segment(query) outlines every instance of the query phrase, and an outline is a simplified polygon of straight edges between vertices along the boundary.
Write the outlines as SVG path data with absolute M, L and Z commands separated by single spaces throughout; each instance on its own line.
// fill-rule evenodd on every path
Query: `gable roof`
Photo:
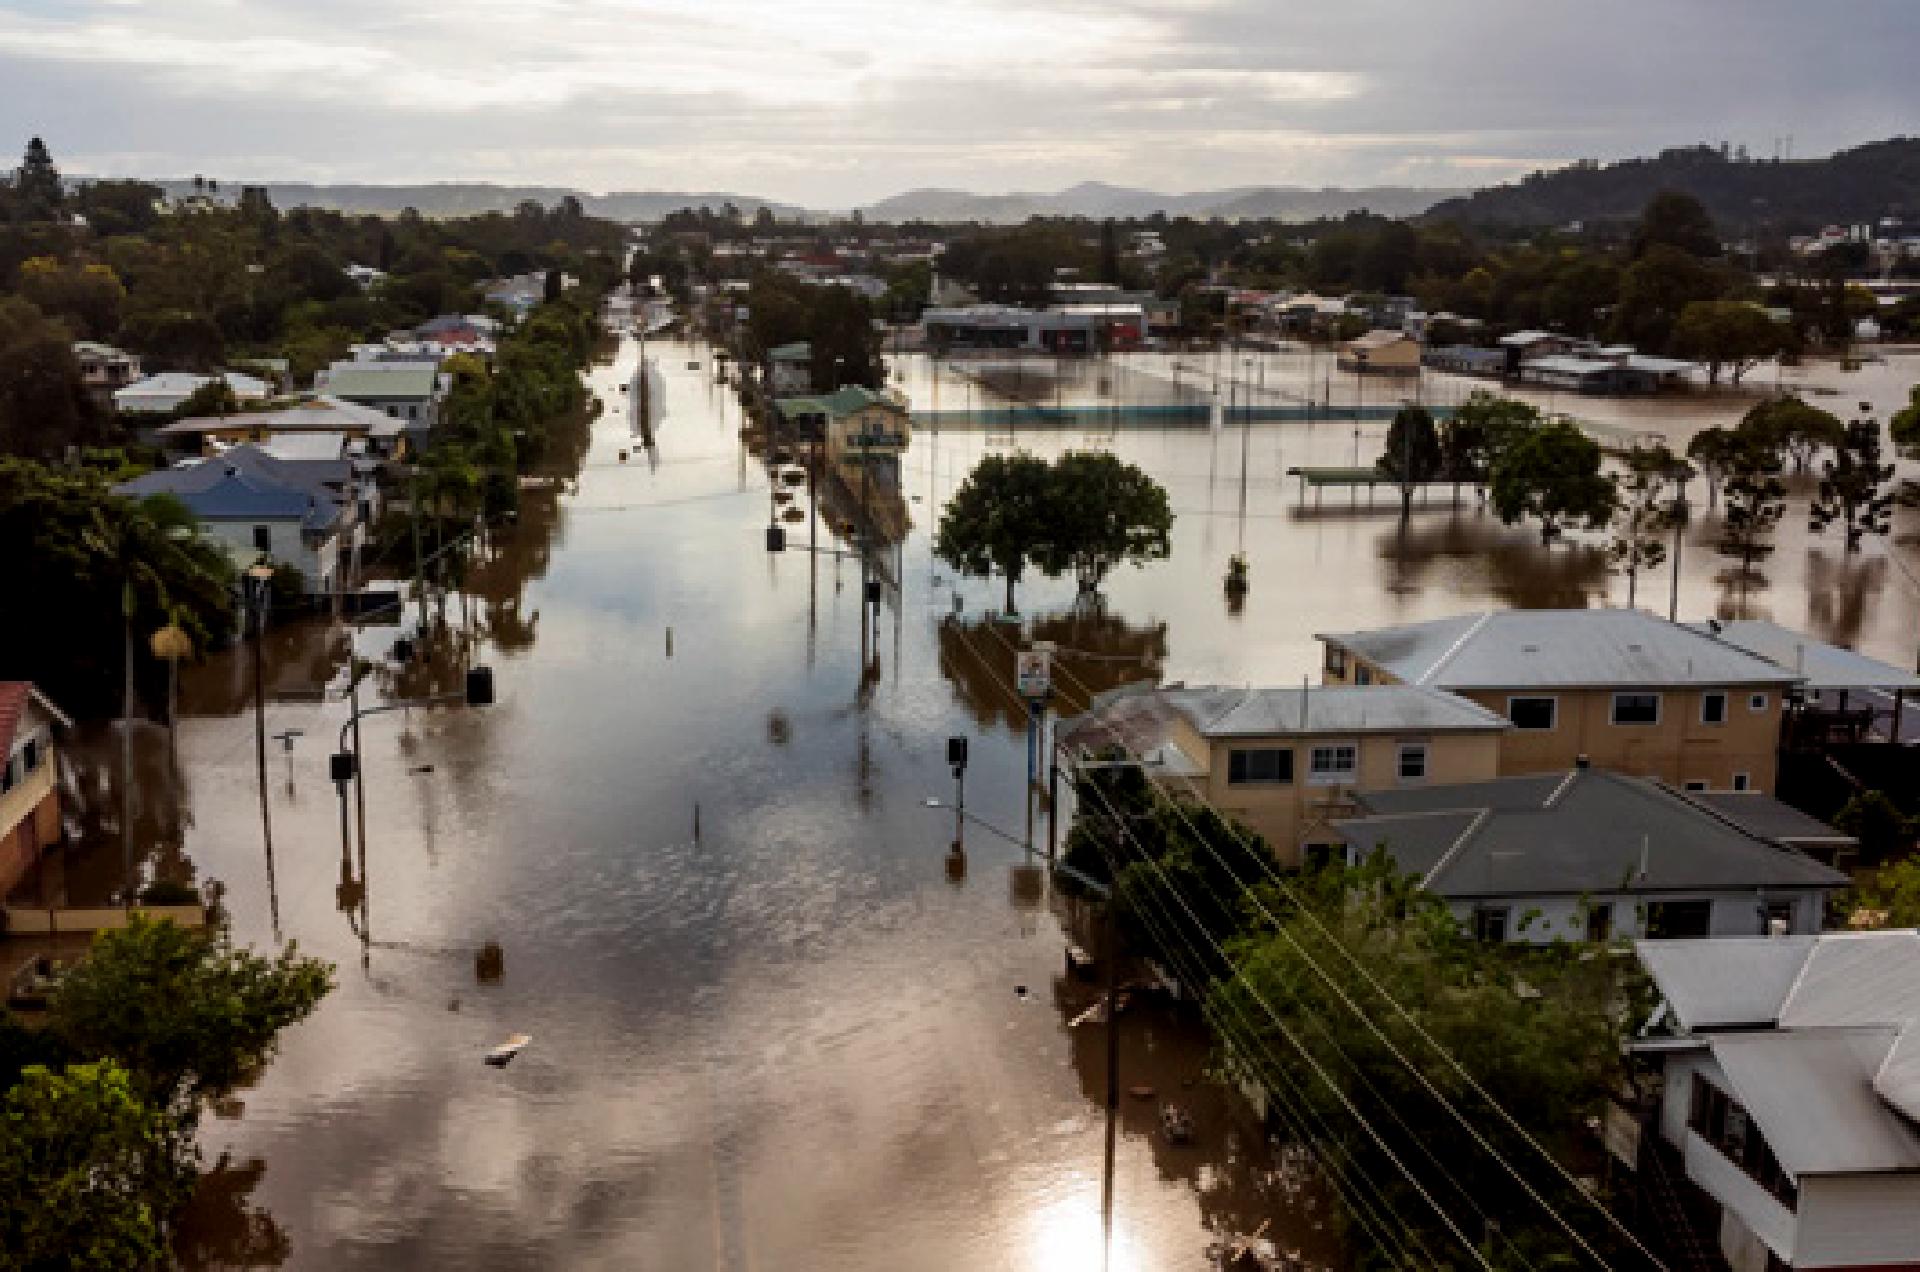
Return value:
M 811 358 L 811 346 L 809 342 L 799 341 L 781 345 L 769 350 L 769 358 L 776 362 L 786 362 L 805 361 Z
M 432 397 L 437 388 L 438 368 L 433 363 L 417 361 L 392 361 L 388 362 L 337 362 L 325 374 L 324 391 L 331 396 L 353 400 L 364 398 L 389 399 Z
M 71 720 L 29 681 L 0 681 L 0 763 L 10 754 L 21 724 L 26 717 L 29 706 L 36 706 L 63 727 L 71 727 Z
M 1920 1170 L 1920 1133 L 1876 1091 L 1875 1079 L 1896 1041 L 1896 1031 L 1888 1028 L 1801 1031 L 1787 1030 L 1713 1037 L 1709 1046 L 1740 1102 L 1759 1124 L 1763 1136 L 1783 1167 L 1792 1175 Z
M 1709 620 L 1687 626 L 1801 676 L 1809 689 L 1920 689 L 1920 675 L 1765 620 L 1743 619 L 1727 621 Z
M 1318 635 L 1323 642 L 1349 651 L 1408 683 L 1450 689 L 1709 686 L 1794 683 L 1795 673 L 1686 626 L 1669 622 L 1637 609 L 1582 609 L 1578 610 L 1508 610 L 1466 614 L 1395 627 Z
M 1354 799 L 1368 815 L 1335 823 L 1344 841 L 1362 853 L 1381 847 L 1428 890 L 1450 898 L 1523 897 L 1776 888 L 1835 889 L 1846 886 L 1848 877 L 1799 853 L 1762 840 L 1657 780 L 1578 768 L 1564 775 L 1534 775 L 1455 785 L 1355 793 Z

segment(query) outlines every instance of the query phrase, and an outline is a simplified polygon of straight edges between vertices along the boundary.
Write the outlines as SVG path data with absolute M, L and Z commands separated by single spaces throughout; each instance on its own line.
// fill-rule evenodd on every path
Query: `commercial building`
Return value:
M 1734 1272 L 1823 1269 L 1832 1272 L 1920 1272 L 1920 932 L 1900 931 L 1739 938 L 1704 942 L 1646 940 L 1635 947 L 1661 999 L 1632 1049 L 1659 1077 L 1659 1094 L 1643 1131 L 1627 1122 L 1625 1157 L 1650 1189 L 1677 1177 L 1687 1212 L 1705 1217 L 1696 1234 L 1717 1248 Z
M 1326 684 L 1409 684 L 1444 690 L 1485 707 L 1514 725 L 1500 739 L 1500 773 L 1566 772 L 1584 759 L 1597 768 L 1656 777 L 1685 789 L 1774 791 L 1784 695 L 1800 678 L 1793 672 L 1703 632 L 1634 609 L 1493 611 L 1361 632 L 1322 634 Z
M 55 739 L 56 731 L 70 727 L 70 720 L 30 682 L 0 680 L 0 899 L 4 897 L 29 873 L 47 848 L 59 842 L 63 830 Z
M 1576 767 L 1568 772 L 1504 778 L 1469 784 L 1361 792 L 1355 797 L 1364 814 L 1338 825 L 1350 862 L 1380 851 L 1447 905 L 1481 939 L 1539 944 L 1643 936 L 1683 938 L 1760 935 L 1777 925 L 1783 932 L 1818 933 L 1830 894 L 1849 885 L 1849 877 L 1756 830 L 1777 809 L 1799 834 L 1805 817 L 1757 792 L 1727 797 L 1754 802 L 1737 819 L 1707 800 L 1652 779 Z
M 1375 329 L 1342 345 L 1337 361 L 1339 369 L 1353 373 L 1393 376 L 1417 376 L 1421 367 L 1421 344 L 1416 338 L 1400 330 Z
M 1083 715 L 1060 721 L 1057 739 L 1073 753 L 1090 757 L 1115 747 L 1151 766 L 1151 771 L 1246 824 L 1265 838 L 1278 861 L 1290 866 L 1344 843 L 1335 822 L 1356 814 L 1358 793 L 1491 779 L 1498 771 L 1500 737 L 1511 728 L 1501 717 L 1454 695 L 1411 686 L 1359 688 L 1128 687 L 1097 698 Z
M 801 435 L 818 437 L 823 441 L 828 465 L 851 490 L 859 490 L 862 483 L 877 484 L 887 490 L 899 490 L 899 461 L 910 443 L 911 432 L 908 406 L 898 393 L 878 392 L 858 385 L 844 387 L 831 394 L 776 399 L 777 410 Z
M 1126 349 L 1138 346 L 1149 328 L 1146 310 L 1138 303 L 1118 301 L 1109 303 L 1076 303 L 1038 310 L 998 305 L 977 305 L 954 308 L 929 308 L 921 314 L 927 341 L 931 348 L 955 350 L 978 349 L 1026 350 L 1059 353 L 1089 353 L 1103 349 Z

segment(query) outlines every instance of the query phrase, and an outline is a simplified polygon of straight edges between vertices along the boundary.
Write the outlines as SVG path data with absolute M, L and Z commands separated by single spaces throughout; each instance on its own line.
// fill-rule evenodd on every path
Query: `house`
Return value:
M 1262 834 L 1282 865 L 1297 865 L 1310 854 L 1343 843 L 1333 820 L 1354 814 L 1357 792 L 1484 780 L 1498 774 L 1499 737 L 1511 727 L 1499 716 L 1454 695 L 1412 686 L 1319 688 L 1167 687 L 1129 686 L 1096 699 L 1085 714 L 1059 722 L 1057 740 L 1075 754 L 1093 755 L 1115 746 L 1153 766 L 1154 771 Z
M 61 840 L 62 816 L 54 739 L 56 730 L 69 728 L 72 722 L 30 682 L 0 680 L 0 898 L 4 897 L 30 872 L 45 850 Z
M 1773 809 L 1802 817 L 1758 792 L 1736 796 L 1771 806 L 1751 809 L 1744 825 L 1694 795 L 1652 779 L 1577 767 L 1566 772 L 1499 778 L 1484 782 L 1359 792 L 1355 800 L 1363 814 L 1337 824 L 1349 861 L 1356 864 L 1378 849 L 1447 906 L 1482 939 L 1540 944 L 1560 940 L 1606 940 L 1621 936 L 1695 937 L 1763 934 L 1775 920 L 1789 932 L 1819 932 L 1828 895 L 1849 885 L 1849 877 L 1754 830 Z
M 343 570 L 357 544 L 361 488 L 353 462 L 347 459 L 282 461 L 251 445 L 240 445 L 209 458 L 147 474 L 114 487 L 115 493 L 135 498 L 164 493 L 179 499 L 198 518 L 203 532 L 219 543 L 238 567 L 264 562 L 293 566 L 301 573 L 308 596 L 329 596 L 345 582 Z
M 1774 791 L 1784 697 L 1799 675 L 1707 634 L 1635 609 L 1491 611 L 1367 631 L 1322 635 L 1326 684 L 1405 683 L 1441 689 L 1477 703 L 1513 723 L 1501 739 L 1501 775 L 1567 771 L 1584 758 L 1597 768 L 1657 777 L 1685 789 Z
M 885 489 L 899 491 L 899 459 L 910 443 L 909 411 L 903 398 L 896 393 L 883 393 L 857 385 L 844 387 L 831 394 L 808 397 L 775 399 L 777 410 L 804 436 L 818 436 L 824 443 L 827 462 L 851 490 L 858 491 L 863 484 L 878 483 Z
M 1876 734 L 1890 742 L 1902 741 L 1906 714 L 1920 702 L 1920 675 L 1765 620 L 1745 619 L 1725 621 L 1712 619 L 1690 626 L 1796 674 L 1800 692 L 1788 701 L 1784 731 L 1787 745 L 1817 746 L 1829 740 L 1859 741 Z M 1908 740 L 1920 740 L 1920 730 L 1913 730 Z
M 1652 394 L 1668 388 L 1684 387 L 1697 365 L 1689 361 L 1640 355 L 1625 347 L 1527 358 L 1520 363 L 1517 378 L 1523 382 L 1585 394 L 1600 395 Z
M 1508 374 L 1515 374 L 1526 360 L 1572 353 L 1579 342 L 1570 337 L 1557 333 L 1533 329 L 1528 329 L 1511 333 L 1498 339 L 1496 343 L 1508 358 Z
M 194 393 L 217 378 L 224 379 L 238 401 L 243 403 L 264 401 L 272 395 L 272 387 L 261 379 L 229 370 L 216 376 L 181 372 L 164 372 L 138 380 L 111 393 L 115 408 L 122 413 L 167 413 L 178 409 Z
M 1650 1188 L 1673 1178 L 1687 1210 L 1709 1219 L 1702 1236 L 1716 1246 L 1734 1272 L 1801 1270 L 1920 1272 L 1920 931 L 1897 931 L 1736 938 L 1703 942 L 1644 940 L 1635 947 L 1660 999 L 1652 1017 L 1633 1045 L 1634 1056 L 1658 1075 L 1656 1102 L 1634 1153 L 1626 1155 Z
M 416 448 L 423 444 L 438 418 L 439 405 L 447 390 L 435 362 L 410 360 L 387 362 L 339 360 L 316 377 L 315 391 L 383 412 L 401 422 L 403 433 Z
M 809 342 L 793 342 L 776 347 L 769 352 L 772 392 L 777 396 L 803 395 L 813 392 L 811 363 L 812 353 Z
M 1447 345 L 1427 348 L 1422 356 L 1422 364 L 1433 369 L 1458 374 L 1501 378 L 1507 373 L 1508 359 L 1504 350 L 1483 348 L 1469 345 Z
M 1402 331 L 1377 328 L 1343 344 L 1337 360 L 1338 369 L 1354 373 L 1399 376 L 1418 375 L 1421 365 L 1421 346 L 1418 340 Z
M 342 435 L 364 446 L 366 453 L 378 457 L 393 457 L 405 451 L 403 424 L 385 412 L 326 394 L 314 394 L 285 409 L 243 412 L 223 416 L 191 417 L 170 423 L 154 431 L 158 442 L 170 452 L 194 455 L 214 454 L 228 447 L 305 434 Z
M 112 346 L 90 341 L 76 341 L 71 347 L 80 370 L 82 384 L 100 407 L 113 406 L 113 393 L 141 379 L 141 360 L 138 355 L 128 353 Z

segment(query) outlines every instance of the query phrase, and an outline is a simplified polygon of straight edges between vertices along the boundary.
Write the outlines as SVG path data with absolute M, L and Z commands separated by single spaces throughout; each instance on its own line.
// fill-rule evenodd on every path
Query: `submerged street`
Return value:
M 901 587 L 881 611 L 875 676 L 863 676 L 859 562 L 804 552 L 808 525 L 789 525 L 789 552 L 768 554 L 769 477 L 739 441 L 740 409 L 699 343 L 649 341 L 666 399 L 652 456 L 631 432 L 625 393 L 639 348 L 626 340 L 589 378 L 602 401 L 577 479 L 526 496 L 524 513 L 445 611 L 496 674 L 497 705 L 380 716 L 364 722 L 365 886 L 342 884 L 341 812 L 326 764 L 344 709 L 345 637 L 316 623 L 269 635 L 267 731 L 300 735 L 267 755 L 271 855 L 263 835 L 245 650 L 193 670 L 183 679 L 178 816 L 151 814 L 201 878 L 221 881 L 237 942 L 288 940 L 339 965 L 339 987 L 252 1088 L 201 1131 L 213 1175 L 187 1225 L 188 1262 L 318 1268 L 1099 1269 L 1105 1039 L 1099 1024 L 1069 1028 L 1096 988 L 1063 977 L 1062 948 L 1075 916 L 1012 842 L 970 829 L 963 877 L 949 876 L 947 737 L 969 734 L 968 812 L 1021 836 L 1026 743 L 1011 680 L 1017 628 L 984 621 L 1003 596 L 1000 580 L 957 580 L 928 548 L 940 505 L 999 433 L 917 429 L 902 472 L 912 532 L 891 559 Z M 1596 550 L 1540 548 L 1530 527 L 1503 528 L 1473 500 L 1417 512 L 1404 532 L 1386 506 L 1297 515 L 1288 465 L 1372 462 L 1384 423 L 1256 425 L 1240 513 L 1239 430 L 1223 429 L 1070 430 L 1012 439 L 1041 451 L 1107 445 L 1166 484 L 1177 513 L 1170 561 L 1109 579 L 1103 614 L 1072 618 L 1072 580 L 1026 579 L 1019 603 L 1074 676 L 1096 689 L 1138 678 L 1279 685 L 1319 674 L 1314 633 L 1506 605 L 1624 604 L 1625 590 Z M 1167 1144 L 1150 1100 L 1123 1099 L 1114 1175 L 1114 1272 L 1202 1266 L 1209 1241 L 1257 1228 L 1323 1266 L 1341 1265 L 1323 1198 L 1268 1153 L 1253 1116 L 1210 1080 L 1199 1028 L 1153 1009 L 1122 1019 L 1122 1083 L 1181 1093 L 1199 1120 L 1192 1146 Z M 1836 541 L 1809 543 L 1797 500 L 1751 610 L 1901 664 L 1911 663 L 1920 591 L 1879 545 L 1846 562 Z M 1695 526 L 1681 564 L 1681 618 L 1731 611 L 1709 527 Z M 1729 398 L 1658 403 L 1662 416 L 1631 421 L 1678 438 L 1745 409 Z M 917 407 L 936 409 L 975 389 L 911 356 L 898 376 Z M 1887 409 L 1913 378 L 1911 361 L 1845 378 L 1844 392 Z M 1245 610 L 1230 614 L 1220 588 L 1227 555 L 1244 548 L 1252 566 Z M 1295 355 L 1265 355 L 1267 382 L 1312 384 L 1320 372 Z M 485 1051 L 517 1032 L 533 1041 L 509 1067 L 484 1067 Z M 1087 367 L 1057 393 L 1098 402 L 1105 371 Z M 502 946 L 504 975 L 482 983 L 473 956 L 489 940 Z M 396 629 L 376 626 L 359 635 L 360 656 L 380 658 Z M 1640 603 L 1665 611 L 1666 570 L 1641 581 Z M 165 734 L 142 736 L 156 773 Z

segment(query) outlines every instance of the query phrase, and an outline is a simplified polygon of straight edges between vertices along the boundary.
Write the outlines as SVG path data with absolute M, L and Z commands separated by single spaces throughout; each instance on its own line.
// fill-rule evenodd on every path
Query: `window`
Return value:
M 1316 784 L 1337 784 L 1352 781 L 1357 770 L 1357 747 L 1353 744 L 1335 744 L 1324 746 L 1317 746 L 1312 749 L 1310 761 L 1310 780 Z
M 17 762 L 13 757 L 9 757 L 4 765 L 0 765 L 0 796 L 12 790 L 17 780 Z
M 1325 649 L 1324 670 L 1328 676 L 1339 678 L 1344 677 L 1347 667 L 1347 658 L 1345 650 L 1337 646 L 1329 645 Z
M 1550 697 L 1513 697 L 1508 699 L 1508 719 L 1519 730 L 1551 731 L 1556 727 L 1557 699 Z
M 1617 693 L 1613 695 L 1612 723 L 1616 725 L 1658 725 L 1660 712 L 1660 695 L 1653 693 Z
M 1765 693 L 1756 692 L 1749 696 L 1749 709 L 1753 712 L 1765 712 L 1769 707 L 1769 696 Z
M 1744 1107 L 1716 1085 L 1696 1072 L 1690 1093 L 1688 1127 L 1790 1210 L 1797 1210 L 1797 1186 L 1785 1173 Z
M 1401 744 L 1398 750 L 1398 775 L 1401 780 L 1407 782 L 1423 781 L 1428 776 L 1428 746 L 1424 743 Z
M 1356 685 L 1365 686 L 1374 683 L 1371 669 L 1364 665 L 1356 666 L 1353 679 Z
M 1738 772 L 1732 775 L 1732 789 L 1737 792 L 1744 792 L 1751 789 L 1751 783 L 1750 774 L 1743 772 Z
M 41 758 L 42 742 L 40 738 L 36 737 L 28 739 L 21 751 L 23 775 L 32 773 L 38 768 Z
M 1703 938 L 1710 934 L 1712 903 L 1708 900 L 1651 902 L 1647 908 L 1647 936 L 1653 939 Z
M 1706 792 L 1710 789 L 1709 782 L 1704 779 L 1689 779 L 1684 782 L 1684 789 L 1689 792 Z
M 1495 943 L 1504 942 L 1507 938 L 1509 907 L 1476 906 L 1473 912 L 1472 931 L 1476 939 Z
M 1589 942 L 1605 942 L 1610 938 L 1612 930 L 1613 906 L 1607 902 L 1590 905 L 1586 917 L 1586 937 Z
M 1229 785 L 1272 784 L 1287 784 L 1293 781 L 1293 751 L 1289 748 L 1252 748 L 1229 750 Z
M 266 525 L 254 525 L 253 530 L 253 542 L 255 550 L 262 553 L 270 553 L 272 549 L 271 540 L 271 527 Z
M 1708 691 L 1701 696 L 1701 723 L 1708 725 L 1716 725 L 1725 724 L 1727 717 L 1727 694 L 1723 691 Z

